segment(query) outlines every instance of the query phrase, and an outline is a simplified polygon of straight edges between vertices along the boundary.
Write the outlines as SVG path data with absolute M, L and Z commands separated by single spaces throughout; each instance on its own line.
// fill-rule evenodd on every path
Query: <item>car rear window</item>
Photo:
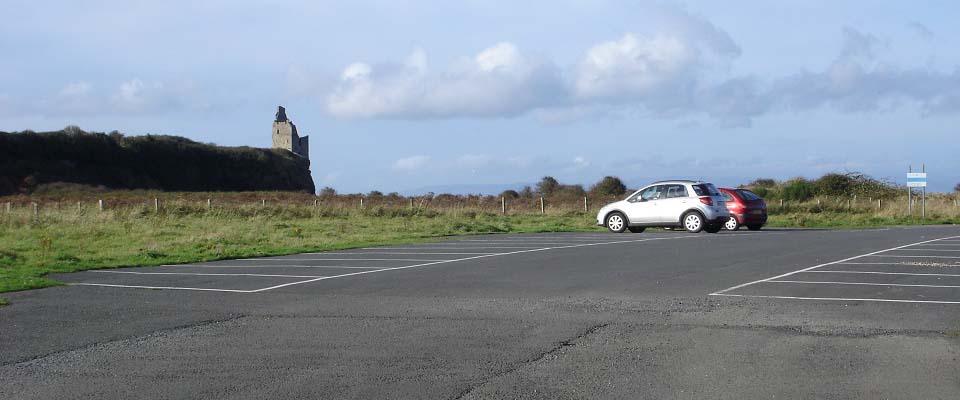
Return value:
M 749 201 L 756 200 L 762 200 L 762 198 L 756 194 L 748 190 L 740 189 L 736 190 L 736 191 L 739 195 L 739 196 L 745 200 Z
M 720 194 L 716 188 L 713 184 L 697 184 L 692 186 L 695 192 L 699 196 L 719 196 Z

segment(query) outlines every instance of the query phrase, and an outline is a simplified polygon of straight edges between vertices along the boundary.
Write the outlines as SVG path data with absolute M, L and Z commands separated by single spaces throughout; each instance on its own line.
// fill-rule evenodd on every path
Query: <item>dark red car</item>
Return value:
M 767 206 L 761 197 L 755 193 L 745 189 L 739 189 L 719 188 L 720 192 L 726 200 L 726 206 L 731 215 L 730 219 L 724 224 L 725 229 L 733 231 L 738 229 L 742 226 L 746 226 L 749 230 L 760 230 L 767 221 Z

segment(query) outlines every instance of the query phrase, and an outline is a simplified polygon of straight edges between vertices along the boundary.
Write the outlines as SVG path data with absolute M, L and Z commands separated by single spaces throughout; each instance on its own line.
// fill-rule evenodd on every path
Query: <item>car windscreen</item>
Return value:
M 736 190 L 736 191 L 741 198 L 748 201 L 761 200 L 762 200 L 762 198 L 756 194 L 748 190 L 740 189 Z
M 699 196 L 720 196 L 719 192 L 713 184 L 697 184 L 692 186 L 695 192 Z

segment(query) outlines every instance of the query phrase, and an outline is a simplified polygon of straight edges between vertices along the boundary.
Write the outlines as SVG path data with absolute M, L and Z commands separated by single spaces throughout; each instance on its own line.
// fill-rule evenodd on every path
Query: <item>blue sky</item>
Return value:
M 270 146 L 269 131 L 276 105 L 284 105 L 301 132 L 311 136 L 312 169 L 317 187 L 330 186 L 341 192 L 400 191 L 467 185 L 477 188 L 534 182 L 548 174 L 565 183 L 591 184 L 605 175 L 617 175 L 633 186 L 663 178 L 700 178 L 731 186 L 759 177 L 815 177 L 827 172 L 857 171 L 902 182 L 908 165 L 927 164 L 932 190 L 949 191 L 960 179 L 960 138 L 957 134 L 960 111 L 959 3 L 947 2 L 803 1 L 648 2 L 644 1 L 325 1 L 20 1 L 5 5 L 0 32 L 0 130 L 52 130 L 75 124 L 87 130 L 180 135 L 223 145 Z

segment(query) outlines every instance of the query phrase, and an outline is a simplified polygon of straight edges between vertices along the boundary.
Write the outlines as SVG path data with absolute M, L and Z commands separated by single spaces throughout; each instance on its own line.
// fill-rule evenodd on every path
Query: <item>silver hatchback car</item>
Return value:
M 635 233 L 643 232 L 646 227 L 680 227 L 691 232 L 705 231 L 712 233 L 719 232 L 730 216 L 725 203 L 725 199 L 712 183 L 686 180 L 672 180 L 655 182 L 638 190 L 625 199 L 602 207 L 597 216 L 597 225 L 606 226 L 610 231 L 618 233 L 628 230 Z

